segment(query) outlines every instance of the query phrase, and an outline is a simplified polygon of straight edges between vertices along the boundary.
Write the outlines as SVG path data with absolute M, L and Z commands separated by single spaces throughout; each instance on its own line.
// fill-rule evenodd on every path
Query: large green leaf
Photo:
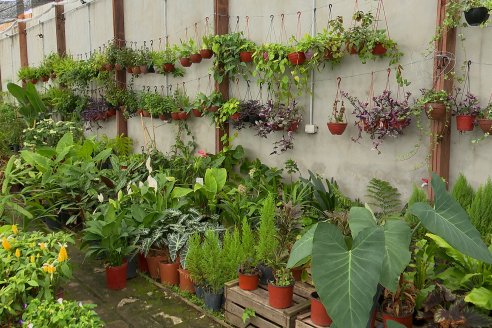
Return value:
M 297 240 L 292 249 L 287 265 L 288 268 L 294 268 L 304 264 L 308 262 L 312 252 L 314 234 L 317 228 L 318 224 L 314 224 L 299 240 Z
M 370 318 L 370 314 L 373 304 L 373 298 L 376 293 L 381 271 L 384 254 L 384 233 L 381 227 L 368 228 L 360 232 L 353 242 L 352 249 L 348 248 L 343 235 L 337 227 L 328 223 L 320 223 L 314 235 L 312 256 L 313 264 L 312 270 L 313 278 L 317 291 L 321 299 L 334 323 L 333 327 L 355 328 L 366 327 Z
M 350 228 L 353 238 L 356 238 L 359 233 L 360 232 L 367 228 L 373 227 L 377 226 L 377 221 L 375 217 L 371 211 L 367 208 L 361 207 L 351 207 L 349 214 L 349 224 Z
M 448 242 L 452 246 L 461 252 L 474 258 L 488 263 L 492 263 L 492 256 L 485 244 L 482 240 L 479 232 L 472 224 L 466 212 L 450 194 L 445 189 L 445 184 L 439 176 L 433 174 L 432 180 L 431 184 L 435 195 L 433 209 L 428 203 L 416 203 L 410 207 L 410 212 L 419 218 L 424 226 L 431 232 L 440 236 Z
M 470 293 L 466 295 L 465 300 L 467 302 L 472 303 L 478 307 L 489 310 L 492 310 L 492 290 L 489 289 L 484 287 L 479 287 L 481 288 L 474 288 Z
M 73 137 L 72 133 L 68 132 L 59 140 L 56 147 L 56 151 L 57 153 L 61 153 L 63 151 L 67 148 L 69 148 L 74 145 L 73 141 Z

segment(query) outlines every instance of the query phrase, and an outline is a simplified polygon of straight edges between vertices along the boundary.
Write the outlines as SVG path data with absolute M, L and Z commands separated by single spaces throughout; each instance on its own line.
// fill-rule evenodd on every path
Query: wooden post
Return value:
M 18 22 L 19 43 L 20 55 L 20 63 L 21 67 L 25 67 L 28 66 L 28 55 L 27 40 L 26 23 L 24 22 Z M 24 14 L 23 14 L 19 16 L 20 19 L 24 19 Z
M 448 110 L 446 120 L 442 122 L 433 120 L 431 124 L 431 172 L 434 172 L 449 182 L 450 162 L 451 138 L 451 130 L 450 126 L 451 118 L 451 111 Z M 442 56 L 447 53 L 454 54 L 456 47 L 456 29 L 444 29 L 440 38 L 436 43 L 435 47 L 436 51 L 434 58 L 434 73 L 433 80 L 435 90 L 444 90 L 450 95 L 453 91 L 454 82 L 453 77 L 446 79 L 445 75 L 451 72 L 445 67 L 454 67 L 455 62 L 450 62 L 450 58 Z M 452 0 L 438 0 L 437 15 L 436 23 L 438 27 L 442 25 L 446 15 L 446 4 Z M 429 188 L 429 197 L 431 200 L 433 196 L 431 188 Z
M 214 30 L 216 35 L 228 34 L 229 22 L 229 0 L 214 0 Z M 227 142 L 222 142 L 223 137 L 229 134 L 229 124 L 225 123 L 223 127 L 216 127 L 215 140 L 215 152 L 217 153 L 223 150 L 224 146 Z M 221 84 L 215 82 L 215 89 L 220 92 L 226 101 L 229 97 L 229 81 L 226 77 Z
M 124 0 L 112 0 L 113 12 L 113 28 L 114 32 L 115 44 L 118 48 L 123 48 L 125 45 L 125 37 L 124 14 Z M 117 126 L 116 128 L 118 136 L 122 134 L 126 136 L 128 135 L 128 126 L 127 121 L 123 115 L 123 113 L 121 110 L 117 110 L 116 121 Z M 122 89 L 126 89 L 126 73 L 125 69 L 120 71 L 116 71 L 115 74 L 117 86 Z
M 60 56 L 65 56 L 66 54 L 66 41 L 65 26 L 64 5 L 56 5 L 55 8 L 55 19 L 56 27 L 55 25 L 56 33 L 57 47 L 57 51 Z M 56 2 L 60 2 L 63 0 L 56 0 Z

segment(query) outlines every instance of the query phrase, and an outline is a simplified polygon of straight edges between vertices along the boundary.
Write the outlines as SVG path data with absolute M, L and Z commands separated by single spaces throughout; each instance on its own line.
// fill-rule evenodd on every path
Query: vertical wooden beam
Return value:
M 449 182 L 451 141 L 451 130 L 450 126 L 451 118 L 451 111 L 448 110 L 446 121 L 432 121 L 431 126 L 431 172 L 434 172 Z M 450 95 L 453 91 L 454 81 L 452 77 L 447 79 L 444 76 L 452 71 L 446 67 L 454 67 L 455 62 L 450 62 L 450 59 L 441 55 L 447 53 L 454 54 L 456 49 L 456 29 L 444 29 L 440 38 L 436 41 L 435 48 L 433 81 L 435 90 L 444 90 Z M 437 27 L 442 26 L 446 15 L 446 4 L 452 0 L 438 0 L 437 15 L 436 21 Z M 433 196 L 431 188 L 429 188 L 429 196 L 431 200 Z
M 20 63 L 21 67 L 25 67 L 28 66 L 28 54 L 27 41 L 26 22 L 18 22 L 19 45 L 20 53 Z M 20 15 L 19 14 L 19 19 L 24 19 L 24 14 Z
M 56 5 L 55 8 L 55 23 L 57 46 L 57 53 L 61 56 L 65 56 L 66 54 L 66 41 L 65 26 L 64 5 Z M 56 2 L 60 2 L 63 0 L 56 0 Z
M 229 24 L 229 0 L 214 0 L 214 30 L 216 35 L 228 34 Z M 229 135 L 229 124 L 225 123 L 223 127 L 216 126 L 215 141 L 215 152 L 217 153 L 223 150 L 224 147 L 227 142 L 222 142 L 223 137 Z M 215 89 L 221 93 L 224 99 L 228 100 L 229 96 L 229 79 L 224 79 L 222 83 L 215 83 Z
M 114 33 L 115 43 L 118 48 L 123 48 L 125 45 L 125 37 L 124 14 L 124 0 L 112 0 L 113 16 L 113 27 Z M 128 135 L 128 126 L 127 121 L 123 115 L 122 111 L 118 109 L 116 117 L 116 125 L 117 135 Z M 126 73 L 125 69 L 120 71 L 115 71 L 115 75 L 117 86 L 122 89 L 126 89 Z

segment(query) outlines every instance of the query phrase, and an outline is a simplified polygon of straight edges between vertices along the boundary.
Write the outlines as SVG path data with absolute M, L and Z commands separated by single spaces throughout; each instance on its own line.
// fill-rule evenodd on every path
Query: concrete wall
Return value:
M 312 124 L 319 126 L 319 132 L 313 135 L 305 134 L 303 124 L 295 136 L 294 150 L 278 155 L 270 155 L 274 141 L 280 139 L 281 133 L 264 140 L 256 136 L 252 130 L 240 130 L 234 143 L 243 145 L 250 157 L 258 157 L 269 165 L 282 166 L 288 158 L 297 161 L 303 173 L 310 169 L 328 177 L 336 177 L 345 192 L 352 196 L 363 197 L 367 183 L 373 177 L 389 180 L 407 197 L 414 183 L 420 184 L 420 179 L 427 176 L 428 136 L 420 136 L 415 126 L 406 130 L 405 135 L 393 140 L 385 140 L 381 147 L 381 155 L 372 149 L 372 142 L 366 136 L 357 144 L 350 139 L 357 135 L 357 129 L 351 124 L 343 136 L 331 136 L 326 127 L 335 95 L 337 75 L 342 77 L 342 89 L 362 99 L 367 99 L 372 71 L 375 79 L 374 94 L 382 92 L 386 84 L 387 59 L 363 64 L 354 56 L 345 58 L 342 64 L 333 69 L 327 67 L 316 73 Z M 200 38 L 205 32 L 205 17 L 210 17 L 210 28 L 213 32 L 213 0 L 125 0 L 125 31 L 127 40 L 135 42 L 133 47 L 151 46 L 155 49 L 163 48 L 167 33 L 170 43 L 177 43 L 181 39 L 195 36 L 195 23 Z M 420 88 L 430 88 L 432 84 L 432 57 L 424 55 L 435 28 L 436 5 L 434 1 L 422 0 L 385 1 L 390 34 L 399 44 L 405 55 L 402 60 L 405 77 L 413 83 L 406 90 L 418 97 Z M 230 30 L 246 30 L 245 15 L 249 15 L 249 37 L 257 42 L 286 42 L 280 16 L 284 14 L 285 34 L 289 37 L 298 31 L 297 11 L 301 12 L 299 23 L 302 35 L 311 31 L 312 1 L 276 0 L 230 0 Z M 96 0 L 86 7 L 76 3 L 66 6 L 67 50 L 76 57 L 97 50 L 113 36 L 111 0 Z M 479 95 L 484 104 L 489 100 L 491 82 L 492 60 L 489 60 L 492 46 L 485 41 L 491 37 L 492 29 L 468 28 L 463 30 L 466 40 L 463 47 L 457 46 L 457 68 L 467 59 L 472 60 L 471 80 L 472 91 Z M 473 146 L 470 141 L 482 135 L 477 131 L 461 135 L 456 132 L 453 120 L 451 162 L 451 184 L 461 171 L 477 186 L 490 174 L 491 153 L 487 151 L 490 139 Z M 165 77 L 151 74 L 135 79 L 133 88 L 140 91 L 145 86 L 158 86 L 158 92 L 167 92 L 161 87 L 170 84 L 181 87 L 183 82 L 190 97 L 209 88 L 208 77 L 210 63 L 205 61 L 188 69 L 184 78 Z M 154 139 L 159 149 L 167 153 L 174 142 L 176 126 L 156 120 L 133 118 L 128 122 L 129 135 L 133 138 L 136 152 L 150 139 Z M 42 28 L 36 19 L 28 23 L 29 61 L 36 65 L 46 54 L 56 49 L 53 20 L 46 14 Z M 16 74 L 19 65 L 18 38 L 0 39 L 0 63 L 3 85 Z M 189 125 L 201 149 L 213 152 L 215 139 L 213 126 L 207 119 L 192 119 Z M 343 16 L 346 27 L 350 25 L 354 3 L 350 1 L 333 1 L 332 16 Z M 327 1 L 317 0 L 317 30 L 324 29 L 330 13 Z M 111 120 L 93 134 L 115 135 L 115 121 Z M 303 123 L 309 124 L 309 94 L 298 99 L 304 110 Z M 375 10 L 377 1 L 359 0 L 361 10 Z M 245 84 L 241 81 L 239 94 L 235 86 L 231 87 L 232 96 L 245 97 Z M 398 90 L 392 77 L 390 87 L 394 93 Z M 36 36 L 44 29 L 45 39 L 41 40 Z M 255 85 L 251 91 L 254 96 L 259 93 Z M 409 156 L 416 148 L 419 144 L 416 155 Z M 354 118 L 349 114 L 349 122 L 354 123 Z M 270 15 L 274 15 L 272 29 Z M 426 126 L 429 122 L 424 117 L 423 121 Z M 241 16 L 237 25 L 236 16 Z

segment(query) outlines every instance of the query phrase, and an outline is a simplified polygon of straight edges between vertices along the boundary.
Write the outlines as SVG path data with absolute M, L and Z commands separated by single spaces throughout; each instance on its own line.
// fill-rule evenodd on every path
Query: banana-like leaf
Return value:
M 410 212 L 419 218 L 424 226 L 433 233 L 440 236 L 444 239 L 452 246 L 461 252 L 474 258 L 488 263 L 492 263 L 492 255 L 482 240 L 479 232 L 472 224 L 466 212 L 452 196 L 445 190 L 445 184 L 439 176 L 433 173 L 431 184 L 435 195 L 433 208 L 427 203 L 416 203 L 410 207 Z
M 489 289 L 484 287 L 479 287 L 481 288 L 475 288 L 468 294 L 466 296 L 464 300 L 467 302 L 471 303 L 478 307 L 489 310 L 489 311 L 492 310 L 492 290 Z
M 383 226 L 384 232 L 384 237 L 385 251 L 383 263 L 383 267 L 380 279 L 380 283 L 387 289 L 391 291 L 396 291 L 400 275 L 410 262 L 411 256 L 409 249 L 411 238 L 411 230 L 407 224 L 401 220 L 387 220 Z M 349 224 L 353 237 L 356 238 L 360 232 L 365 229 L 377 226 L 377 221 L 374 215 L 369 208 L 358 207 L 354 207 L 350 209 L 349 220 Z
M 314 235 L 312 256 L 313 262 L 312 271 L 314 283 L 322 301 L 334 323 L 333 327 L 356 328 L 365 327 L 370 320 L 374 297 L 380 278 L 384 254 L 384 235 L 382 227 L 375 227 L 363 229 L 354 240 L 352 247 L 348 248 L 343 235 L 337 227 L 328 223 L 319 223 Z
M 318 224 L 315 224 L 298 240 L 295 243 L 293 247 L 287 264 L 287 268 L 294 268 L 302 265 L 308 262 L 310 257 L 311 257 L 312 251 L 314 234 L 317 228 Z

